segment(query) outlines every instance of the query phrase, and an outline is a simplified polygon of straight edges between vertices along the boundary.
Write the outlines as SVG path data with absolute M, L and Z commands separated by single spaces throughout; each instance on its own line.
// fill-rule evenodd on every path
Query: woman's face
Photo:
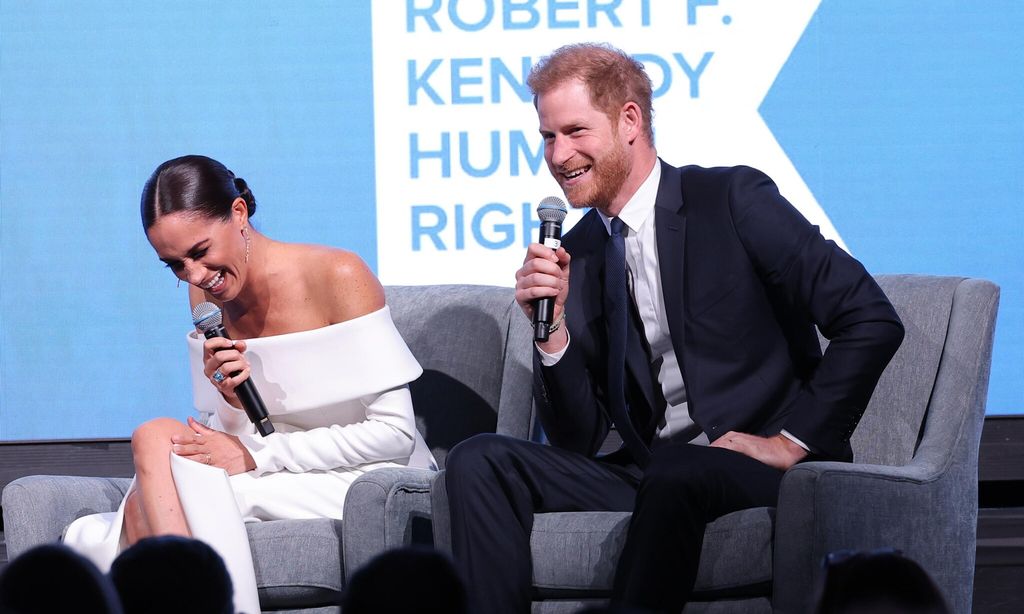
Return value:
M 236 297 L 244 284 L 247 270 L 247 242 L 242 230 L 245 226 L 244 203 L 240 198 L 236 203 L 241 203 L 242 213 L 233 204 L 231 217 L 227 220 L 215 219 L 186 212 L 177 212 L 160 216 L 147 232 L 148 239 L 158 256 L 178 278 L 204 290 L 224 302 Z

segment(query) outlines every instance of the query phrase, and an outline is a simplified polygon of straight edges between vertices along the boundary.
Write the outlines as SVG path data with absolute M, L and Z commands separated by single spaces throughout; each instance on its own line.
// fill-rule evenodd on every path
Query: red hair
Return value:
M 623 105 L 630 101 L 636 103 L 640 108 L 648 141 L 653 145 L 652 106 L 652 83 L 642 64 L 624 52 L 607 44 L 593 43 L 582 43 L 564 46 L 556 50 L 533 67 L 527 79 L 527 83 L 535 98 L 573 79 L 578 79 L 587 87 L 592 105 L 607 115 L 612 121 L 616 121 Z

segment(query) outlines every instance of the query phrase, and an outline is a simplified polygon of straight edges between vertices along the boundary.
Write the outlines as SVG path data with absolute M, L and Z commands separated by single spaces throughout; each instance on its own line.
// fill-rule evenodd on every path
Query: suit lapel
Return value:
M 571 278 L 583 279 L 582 284 L 572 284 L 579 289 L 579 304 L 574 304 L 573 308 L 583 315 L 583 321 L 589 329 L 598 321 L 603 334 L 604 247 L 608 237 L 608 233 L 595 210 L 589 210 L 577 225 L 582 232 L 580 238 L 571 245 L 566 245 L 572 257 L 571 270 Z
M 662 173 L 656 200 L 655 215 L 657 248 L 662 287 L 671 339 L 676 355 L 682 366 L 684 359 L 684 264 L 686 219 L 682 194 L 680 170 L 661 161 Z

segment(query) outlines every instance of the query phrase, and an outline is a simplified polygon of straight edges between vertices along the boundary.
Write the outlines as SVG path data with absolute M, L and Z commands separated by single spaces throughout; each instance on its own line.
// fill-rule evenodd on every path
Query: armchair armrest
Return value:
M 432 524 L 435 548 L 451 556 L 452 555 L 451 536 L 450 510 L 447 497 L 446 482 L 446 470 L 439 470 L 433 478 L 431 488 L 431 502 L 433 518 Z
M 7 546 L 8 558 L 12 560 L 21 553 L 37 545 L 59 541 L 65 528 L 77 518 L 97 513 L 116 511 L 132 482 L 131 478 L 109 478 L 66 476 L 30 476 L 17 479 L 4 488 L 2 498 L 4 529 Z
M 796 466 L 784 475 L 778 500 L 775 535 L 773 600 L 776 612 L 786 613 L 811 611 L 814 592 L 808 586 L 817 587 L 821 581 L 823 557 L 830 552 L 843 549 L 862 550 L 891 547 L 918 562 L 944 591 L 948 603 L 958 612 L 957 599 L 947 589 L 973 574 L 977 507 L 977 481 L 963 480 L 962 472 L 945 467 L 937 469 L 919 461 L 901 467 L 831 462 L 810 462 Z
M 354 571 L 385 550 L 413 544 L 431 544 L 430 521 L 431 512 L 430 485 L 436 472 L 427 469 L 405 468 L 384 468 L 372 471 L 360 477 L 352 484 L 346 497 L 342 521 L 343 527 L 342 545 L 346 578 L 350 577 Z

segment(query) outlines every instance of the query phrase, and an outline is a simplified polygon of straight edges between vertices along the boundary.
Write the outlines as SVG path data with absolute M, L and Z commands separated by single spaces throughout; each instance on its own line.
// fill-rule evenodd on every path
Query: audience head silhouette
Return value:
M 354 573 L 345 591 L 342 601 L 342 611 L 346 614 L 465 614 L 467 610 L 465 589 L 450 560 L 443 554 L 435 550 L 411 547 L 392 550 L 379 555 Z
M 825 560 L 826 571 L 817 614 L 948 614 L 949 610 L 940 592 L 928 574 L 914 561 L 893 550 L 870 552 L 838 552 L 830 554 Z
M 93 563 L 61 544 L 44 544 L 28 550 L 9 563 L 0 576 L 0 614 L 29 614 L 57 612 L 73 612 L 103 614 L 120 614 L 122 610 L 116 593 L 108 578 L 101 573 Z
M 161 536 L 142 539 L 119 555 L 112 564 L 110 576 L 120 596 L 125 614 L 168 614 L 186 611 L 192 614 L 230 614 L 234 612 L 232 584 L 223 560 L 210 546 L 198 540 L 175 536 Z M 188 587 L 183 593 L 182 587 Z

